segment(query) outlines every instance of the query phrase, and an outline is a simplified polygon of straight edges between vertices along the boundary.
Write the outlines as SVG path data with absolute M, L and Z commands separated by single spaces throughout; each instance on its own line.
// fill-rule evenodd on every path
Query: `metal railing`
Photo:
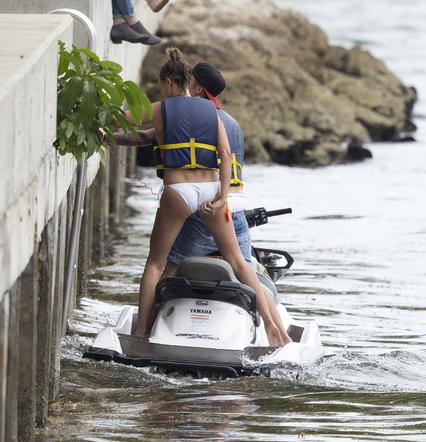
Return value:
M 77 176 L 76 191 L 74 205 L 70 242 L 66 266 L 66 270 L 64 290 L 64 298 L 62 322 L 62 335 L 64 336 L 66 333 L 72 300 L 72 293 L 78 257 L 79 247 L 79 241 L 82 219 L 84 212 L 84 206 L 87 178 L 87 154 L 83 153 L 77 169 Z M 74 9 L 62 8 L 50 11 L 49 14 L 61 14 L 70 15 L 77 21 L 82 24 L 88 35 L 88 49 L 95 52 L 97 44 L 97 37 L 96 30 L 92 21 L 83 13 Z

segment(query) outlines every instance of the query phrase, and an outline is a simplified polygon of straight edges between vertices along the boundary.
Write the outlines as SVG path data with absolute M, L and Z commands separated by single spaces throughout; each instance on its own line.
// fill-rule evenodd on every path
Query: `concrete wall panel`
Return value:
M 0 107 L 8 111 L 1 114 L 0 127 L 7 143 L 0 145 L 0 153 L 3 159 L 0 171 L 0 242 L 0 263 L 3 270 L 0 274 L 0 292 L 8 289 L 22 272 L 34 250 L 35 242 L 39 239 L 44 226 L 53 213 L 63 196 L 56 193 L 57 176 L 65 180 L 72 173 L 75 161 L 68 159 L 56 160 L 57 154 L 52 146 L 56 131 L 56 83 L 57 39 L 70 40 L 72 35 L 72 21 L 67 17 L 40 17 L 36 26 L 34 16 L 22 16 L 0 15 L 0 61 L 3 67 L 0 77 L 2 87 L 0 91 Z M 25 47 L 20 51 L 16 42 L 21 31 L 31 22 L 34 29 L 34 41 L 27 37 L 23 43 Z M 11 45 L 24 58 L 11 58 Z

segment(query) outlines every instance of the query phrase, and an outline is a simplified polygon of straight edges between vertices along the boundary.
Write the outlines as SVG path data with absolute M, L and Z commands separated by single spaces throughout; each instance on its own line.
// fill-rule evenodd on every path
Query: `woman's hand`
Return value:
M 226 199 L 222 198 L 217 198 L 211 202 L 207 202 L 203 204 L 199 210 L 200 210 L 201 214 L 206 215 L 214 215 L 216 214 L 225 207 L 227 203 Z

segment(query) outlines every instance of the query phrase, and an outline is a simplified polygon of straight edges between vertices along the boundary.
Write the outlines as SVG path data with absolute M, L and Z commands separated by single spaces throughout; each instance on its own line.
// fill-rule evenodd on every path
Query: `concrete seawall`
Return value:
M 71 156 L 59 157 L 52 144 L 56 137 L 57 41 L 59 40 L 85 47 L 87 39 L 82 29 L 69 16 L 45 14 L 50 10 L 62 7 L 78 9 L 92 19 L 98 34 L 97 55 L 119 62 L 124 67 L 123 78 L 139 81 L 142 61 L 148 51 L 146 46 L 128 44 L 112 45 L 109 40 L 109 31 L 111 24 L 111 2 L 95 0 L 70 0 L 66 1 L 0 0 L 0 134 L 0 263 L 2 270 L 0 274 L 0 442 L 17 440 L 30 441 L 34 439 L 35 425 L 43 426 L 48 416 L 48 403 L 56 398 L 59 386 L 60 346 L 62 335 L 64 303 L 64 278 L 69 247 L 76 181 L 76 163 Z M 98 155 L 89 159 L 85 212 L 81 230 L 77 276 L 74 285 L 74 305 L 78 296 L 85 293 L 86 275 L 91 265 L 103 259 L 105 252 L 105 243 L 111 223 L 119 222 L 126 170 L 115 158 L 107 158 L 106 165 L 101 165 Z M 135 1 L 138 14 L 145 26 L 155 32 L 162 15 L 152 13 L 142 1 Z M 135 151 L 119 147 L 115 156 L 123 162 L 134 164 Z

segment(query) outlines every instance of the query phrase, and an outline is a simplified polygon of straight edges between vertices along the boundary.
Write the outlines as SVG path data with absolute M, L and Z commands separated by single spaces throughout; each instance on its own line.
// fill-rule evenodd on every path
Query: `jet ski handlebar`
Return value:
M 269 211 L 268 211 L 263 207 L 260 208 L 257 208 L 245 211 L 245 215 L 250 228 L 268 223 L 268 218 L 273 216 L 277 216 L 287 214 L 292 214 L 292 208 L 287 208 Z

